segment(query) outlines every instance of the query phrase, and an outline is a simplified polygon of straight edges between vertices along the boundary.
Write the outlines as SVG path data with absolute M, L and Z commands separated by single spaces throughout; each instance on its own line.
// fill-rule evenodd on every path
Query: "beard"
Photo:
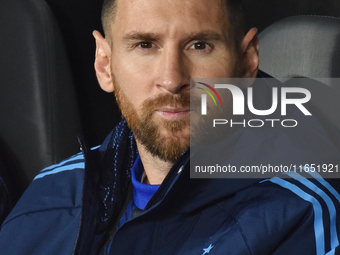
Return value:
M 200 104 L 200 99 L 194 96 L 190 97 L 190 92 L 179 94 L 162 94 L 154 98 L 147 99 L 143 102 L 139 114 L 126 95 L 124 94 L 114 76 L 113 81 L 115 89 L 115 95 L 117 103 L 122 113 L 123 118 L 125 118 L 137 141 L 152 155 L 159 158 L 164 161 L 169 161 L 174 163 L 190 145 L 190 139 L 192 139 L 192 145 L 208 144 L 219 141 L 223 138 L 230 135 L 234 130 L 227 132 L 221 129 L 217 129 L 211 132 L 211 128 L 206 120 L 199 114 Z M 191 117 L 188 115 L 180 120 L 171 121 L 154 118 L 155 112 L 162 107 L 191 109 L 190 113 Z M 226 92 L 226 109 L 216 112 L 209 118 L 211 119 L 215 116 L 223 116 L 222 113 L 226 113 L 229 117 L 231 113 L 231 97 L 230 92 Z M 240 58 L 236 53 L 235 57 L 238 61 L 235 63 L 233 71 L 231 73 L 231 77 L 241 77 L 242 72 Z M 213 139 L 207 135 L 213 133 Z M 190 121 L 192 121 L 192 127 L 190 127 Z
M 154 118 L 155 112 L 158 109 L 163 107 L 180 108 L 190 109 L 190 93 L 172 95 L 168 94 L 162 94 L 154 98 L 145 100 L 141 106 L 140 115 L 133 105 L 122 91 L 116 81 L 115 84 L 115 95 L 117 103 L 122 113 L 123 118 L 125 118 L 136 139 L 148 152 L 164 161 L 175 162 L 180 157 L 183 152 L 190 144 L 190 133 L 189 129 L 190 125 L 190 120 L 189 115 L 180 120 L 171 121 Z

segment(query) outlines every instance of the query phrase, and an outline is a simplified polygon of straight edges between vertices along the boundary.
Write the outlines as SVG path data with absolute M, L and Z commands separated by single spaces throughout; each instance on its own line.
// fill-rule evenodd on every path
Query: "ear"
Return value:
M 257 29 L 252 27 L 243 39 L 241 43 L 241 54 L 243 69 L 242 77 L 245 78 L 254 78 L 257 76 L 259 61 L 258 53 L 259 51 L 259 45 L 257 33 Z
M 94 66 L 96 73 L 97 79 L 100 85 L 103 90 L 110 93 L 114 92 L 113 75 L 112 77 L 111 68 L 111 61 L 110 63 L 111 55 L 111 48 L 109 42 L 97 31 L 93 31 L 93 35 L 96 41 L 96 46 L 95 61 Z

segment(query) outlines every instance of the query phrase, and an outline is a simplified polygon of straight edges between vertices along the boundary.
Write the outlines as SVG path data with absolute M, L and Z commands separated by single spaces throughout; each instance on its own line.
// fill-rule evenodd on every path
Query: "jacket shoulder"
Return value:
M 236 193 L 231 204 L 222 204 L 223 208 L 230 213 L 237 223 L 252 254 L 325 254 L 339 246 L 339 237 L 338 233 L 340 230 L 339 218 L 340 206 L 340 196 L 338 192 L 329 182 L 317 175 L 307 177 L 296 173 L 278 176 L 261 182 Z
M 12 218 L 14 218 L 21 214 L 30 213 L 35 211 L 48 210 L 61 207 L 62 208 L 68 207 L 73 208 L 81 206 L 82 187 L 83 183 L 85 163 L 84 162 L 84 158 L 82 153 L 79 153 L 57 164 L 48 167 L 42 170 L 34 179 L 28 188 L 24 193 L 11 213 L 4 223 L 5 224 Z
M 26 254 L 26 252 L 33 254 L 71 254 L 74 246 L 78 231 L 80 220 L 81 211 L 82 191 L 85 165 L 82 153 L 79 153 L 59 163 L 43 169 L 35 178 L 19 200 L 15 207 L 3 223 L 0 234 L 0 244 L 3 254 Z M 62 242 L 64 247 L 59 247 Z

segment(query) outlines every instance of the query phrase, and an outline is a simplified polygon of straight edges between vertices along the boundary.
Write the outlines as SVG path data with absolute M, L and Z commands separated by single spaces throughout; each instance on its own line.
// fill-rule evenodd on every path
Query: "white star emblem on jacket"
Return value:
M 210 243 L 209 247 L 208 247 L 202 250 L 204 251 L 202 255 L 208 254 L 213 247 L 215 246 L 211 244 Z

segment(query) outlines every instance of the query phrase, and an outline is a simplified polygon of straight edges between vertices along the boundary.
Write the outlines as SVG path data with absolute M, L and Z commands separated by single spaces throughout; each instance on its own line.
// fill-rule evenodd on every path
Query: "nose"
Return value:
M 184 92 L 185 90 L 189 90 L 190 84 L 190 76 L 188 66 L 188 61 L 186 58 L 184 53 L 178 47 L 174 46 L 169 46 L 164 48 L 158 60 L 156 71 L 157 72 L 155 81 L 156 85 L 159 89 L 172 94 L 176 94 Z

